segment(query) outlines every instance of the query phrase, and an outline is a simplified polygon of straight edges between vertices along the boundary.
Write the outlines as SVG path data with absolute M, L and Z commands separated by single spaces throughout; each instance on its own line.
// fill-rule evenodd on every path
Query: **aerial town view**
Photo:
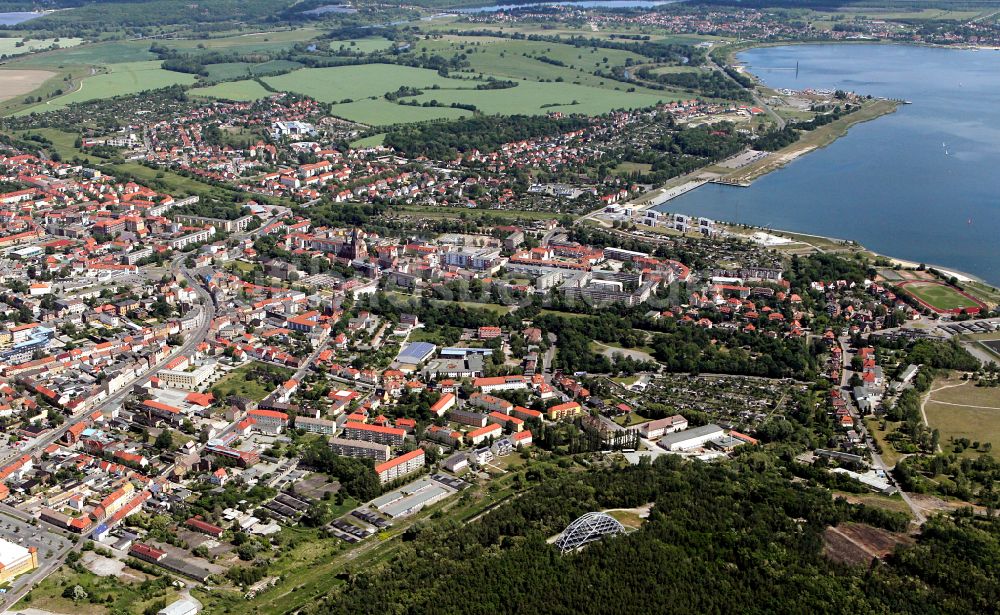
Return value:
M 0 612 L 33 615 L 353 614 L 1000 613 L 1000 72 L 1000 0 L 411 0 L 0 0 L 0 428 Z

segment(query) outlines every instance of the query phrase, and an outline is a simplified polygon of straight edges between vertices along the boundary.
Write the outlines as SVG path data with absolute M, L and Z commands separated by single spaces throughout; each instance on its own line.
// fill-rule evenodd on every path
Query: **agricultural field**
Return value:
M 338 40 L 329 41 L 330 48 L 335 50 L 340 49 L 357 51 L 367 53 L 389 49 L 392 44 L 390 40 L 379 37 L 374 37 L 370 38 Z
M 968 308 L 982 308 L 983 306 L 977 301 L 950 286 L 941 283 L 916 281 L 904 283 L 900 285 L 903 290 L 925 305 L 938 312 L 956 311 Z
M 475 37 L 447 36 L 438 40 L 422 41 L 414 47 L 419 51 L 449 57 L 461 54 L 466 55 L 471 65 L 466 71 L 492 75 L 498 78 L 536 81 L 560 79 L 567 82 L 598 87 L 613 87 L 621 84 L 613 80 L 593 75 L 595 70 L 609 71 L 614 66 L 624 66 L 628 60 L 641 65 L 643 57 L 628 51 L 580 47 L 548 42 L 514 40 L 492 37 Z M 636 88 L 640 92 L 653 93 L 652 89 Z M 559 62 L 564 66 L 555 65 L 542 59 Z
M 46 81 L 55 75 L 55 73 L 41 70 L 18 70 L 0 70 L 0 101 L 8 100 L 14 98 L 27 94 L 40 86 Z
M 386 126 L 399 123 L 413 123 L 441 119 L 455 119 L 472 115 L 472 111 L 450 108 L 420 107 L 399 105 L 382 99 L 364 100 L 332 105 L 330 114 L 344 119 L 372 126 Z
M 279 71 L 290 71 L 302 68 L 303 65 L 297 62 L 285 60 L 274 60 L 262 63 L 237 62 L 212 64 L 204 66 L 208 72 L 207 80 L 212 82 L 245 79 L 249 77 L 270 74 Z
M 195 82 L 196 76 L 163 70 L 159 61 L 145 61 L 110 65 L 110 72 L 98 74 L 83 81 L 79 89 L 75 91 L 21 111 L 19 115 L 35 112 L 42 112 L 62 108 L 70 104 L 134 93 L 181 84 L 189 85 Z
M 615 109 L 624 108 L 628 109 L 645 107 L 680 99 L 680 96 L 664 92 L 652 94 L 638 92 L 626 93 L 622 85 L 622 91 L 564 83 L 521 82 L 517 87 L 498 90 L 450 90 L 426 91 L 413 99 L 420 103 L 435 100 L 446 105 L 453 103 L 473 104 L 479 111 L 488 114 L 542 114 L 552 112 L 575 113 L 591 115 L 599 115 Z
M 56 66 L 61 67 L 99 65 L 137 62 L 157 59 L 156 55 L 149 51 L 150 43 L 141 41 L 130 41 L 128 42 L 113 42 L 83 45 L 51 52 L 37 54 L 17 60 L 17 67 L 38 67 Z
M 924 409 L 928 425 L 941 433 L 941 445 L 944 450 L 949 450 L 948 444 L 949 440 L 963 437 L 975 442 L 989 442 L 993 444 L 992 455 L 1000 460 L 1000 389 L 993 387 L 978 387 L 971 381 L 964 382 L 957 379 L 935 380 Z M 968 448 L 963 454 L 967 456 L 976 456 L 980 454 Z
M 288 74 L 265 78 L 266 83 L 277 90 L 300 93 L 324 102 L 336 102 L 348 99 L 356 101 L 363 98 L 378 97 L 404 86 L 419 88 L 455 88 L 474 89 L 478 81 L 466 80 L 443 77 L 433 70 L 388 64 L 370 64 L 298 70 Z
M 272 94 L 257 82 L 252 80 L 243 80 L 225 82 L 210 86 L 192 89 L 190 93 L 196 96 L 202 96 L 221 99 L 237 101 L 251 101 L 266 97 Z
M 6 38 L 0 38 L 0 56 L 7 56 L 9 57 L 32 52 L 50 49 L 54 46 L 59 49 L 73 47 L 82 44 L 82 39 L 76 38 L 40 39 Z
M 308 41 L 313 39 L 322 34 L 319 30 L 312 28 L 301 28 L 297 29 L 266 32 L 259 32 L 203 39 L 167 40 L 161 43 L 170 48 L 188 50 L 206 49 L 215 51 L 238 52 L 242 53 L 291 47 L 294 43 Z

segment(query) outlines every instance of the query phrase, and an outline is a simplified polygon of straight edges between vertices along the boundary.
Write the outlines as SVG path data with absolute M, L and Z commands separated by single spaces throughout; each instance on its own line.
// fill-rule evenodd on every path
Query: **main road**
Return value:
M 841 336 L 837 339 L 842 351 L 841 389 L 848 409 L 854 421 L 856 430 L 869 450 L 872 460 L 872 466 L 884 473 L 888 482 L 897 488 L 898 492 L 903 500 L 910 508 L 917 525 L 921 525 L 926 521 L 926 517 L 921 510 L 898 484 L 892 473 L 893 469 L 886 464 L 876 449 L 874 439 L 868 430 L 863 418 L 853 402 L 852 389 L 850 385 L 850 379 L 852 372 L 849 368 L 854 355 L 850 351 L 847 337 Z
M 216 312 L 213 298 L 190 271 L 181 266 L 184 256 L 176 258 L 171 265 L 171 270 L 181 274 L 202 299 L 201 318 L 198 327 L 187 335 L 183 344 L 175 349 L 160 361 L 114 393 L 93 405 L 84 404 L 82 409 L 73 415 L 59 427 L 36 439 L 19 452 L 9 456 L 0 463 L 5 464 L 15 457 L 39 452 L 62 437 L 69 427 L 83 417 L 97 410 L 103 410 L 120 403 L 137 387 L 147 383 L 174 358 L 191 355 L 196 348 L 207 336 Z

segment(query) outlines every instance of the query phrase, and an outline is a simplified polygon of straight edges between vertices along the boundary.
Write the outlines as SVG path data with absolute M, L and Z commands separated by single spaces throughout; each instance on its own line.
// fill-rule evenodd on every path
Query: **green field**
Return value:
M 628 60 L 638 64 L 644 61 L 642 57 L 631 52 L 610 49 L 582 48 L 566 44 L 487 37 L 446 36 L 439 40 L 421 41 L 414 45 L 417 51 L 448 57 L 463 54 L 467 57 L 471 67 L 466 72 L 487 74 L 506 79 L 538 81 L 547 80 L 558 80 L 597 87 L 611 87 L 621 84 L 613 80 L 593 75 L 595 70 L 607 71 L 612 67 L 625 65 Z M 562 66 L 543 61 L 542 58 L 561 62 Z M 637 88 L 647 94 L 654 91 Z
M 21 38 L 0 38 L 0 56 L 5 55 L 9 57 L 36 51 L 44 50 L 56 45 L 60 48 L 74 47 L 83 43 L 82 39 L 76 38 L 46 39 L 30 39 L 25 41 Z M 21 42 L 25 42 L 21 47 L 17 44 Z
M 166 40 L 161 43 L 169 48 L 189 50 L 206 49 L 210 50 L 233 51 L 241 53 L 286 48 L 297 42 L 309 41 L 320 35 L 321 31 L 311 28 L 296 29 L 267 32 L 256 32 L 216 38 L 197 39 Z
M 301 63 L 285 60 L 273 60 L 268 62 L 258 63 L 239 62 L 211 64 L 205 66 L 208 73 L 207 80 L 214 82 L 219 81 L 243 79 L 253 76 L 272 74 L 278 71 L 292 71 L 302 67 Z
M 907 293 L 923 301 L 936 309 L 944 311 L 948 310 L 979 307 L 979 305 L 950 286 L 933 283 L 914 282 L 906 284 L 903 288 Z
M 331 114 L 341 118 L 373 126 L 380 126 L 401 123 L 412 123 L 440 119 L 454 119 L 471 115 L 471 111 L 449 108 L 419 107 L 400 105 L 381 99 L 356 101 L 349 103 L 332 105 Z
M 373 147 L 384 144 L 385 133 L 378 133 L 364 138 L 357 139 L 349 144 L 353 148 L 362 148 Z
M 619 108 L 628 109 L 653 106 L 661 102 L 677 100 L 681 97 L 668 93 L 651 94 L 636 92 L 626 94 L 624 83 L 621 91 L 602 88 L 563 83 L 521 82 L 517 87 L 498 90 L 482 90 L 464 91 L 450 90 L 428 91 L 414 99 L 420 102 L 436 100 L 441 103 L 448 104 L 455 102 L 475 105 L 478 110 L 487 114 L 542 114 L 552 112 L 574 113 L 597 115 Z
M 150 42 L 114 42 L 91 44 L 34 55 L 16 61 L 16 67 L 78 66 L 136 62 L 150 60 L 154 60 L 158 57 L 149 51 Z
M 191 90 L 191 95 L 203 96 L 238 101 L 251 101 L 266 97 L 272 94 L 257 82 L 252 80 L 243 80 L 220 83 L 212 86 L 197 88 Z
M 1000 460 L 1000 388 L 978 387 L 971 381 L 965 382 L 956 379 L 936 380 L 924 409 L 929 426 L 940 431 L 942 450 L 949 451 L 948 443 L 951 439 L 965 437 L 971 441 L 988 442 L 993 444 L 992 455 Z M 967 456 L 976 456 L 980 454 L 968 448 L 963 454 Z
M 161 69 L 159 61 L 147 61 L 114 64 L 109 67 L 111 72 L 98 74 L 83 81 L 80 89 L 22 111 L 18 115 L 60 109 L 70 104 L 151 90 L 178 84 L 190 85 L 195 82 L 195 76 Z
M 388 49 L 393 43 L 387 39 L 379 37 L 370 38 L 339 40 L 333 40 L 329 42 L 330 48 L 334 50 L 341 49 L 357 51 L 368 53 Z
M 210 388 L 217 398 L 225 398 L 233 395 L 250 398 L 258 402 L 272 392 L 273 388 L 268 385 L 248 376 L 252 370 L 263 368 L 273 373 L 281 374 L 282 380 L 289 378 L 294 374 L 293 370 L 272 365 L 253 362 L 234 369 Z
M 277 90 L 297 92 L 325 102 L 336 102 L 346 99 L 356 100 L 381 96 L 402 86 L 425 88 L 436 86 L 443 88 L 474 88 L 478 82 L 443 77 L 433 70 L 388 64 L 368 64 L 326 68 L 304 69 L 288 74 L 265 78 L 266 83 Z

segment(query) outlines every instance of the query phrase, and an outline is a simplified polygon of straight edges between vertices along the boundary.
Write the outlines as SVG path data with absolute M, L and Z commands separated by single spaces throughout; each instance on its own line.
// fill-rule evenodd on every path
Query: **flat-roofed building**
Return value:
M 486 425 L 487 421 L 487 415 L 483 413 L 464 410 L 458 408 L 454 408 L 449 411 L 448 416 L 451 421 L 458 423 L 475 427 L 482 427 Z
M 389 445 L 361 440 L 352 440 L 341 438 L 332 437 L 328 441 L 329 446 L 335 454 L 346 457 L 375 459 L 377 461 L 387 461 L 391 454 Z
M 295 428 L 303 430 L 310 433 L 315 433 L 325 435 L 331 435 L 335 433 L 336 429 L 336 422 L 328 419 L 316 418 L 301 416 L 295 417 Z
M 34 547 L 26 548 L 15 543 L 0 539 L 0 583 L 8 583 L 16 577 L 38 567 L 37 551 Z
M 423 449 L 419 448 L 415 450 L 385 462 L 376 466 L 375 470 L 382 484 L 390 483 L 398 479 L 417 472 L 421 470 L 425 464 L 425 455 Z
M 405 438 L 406 432 L 402 429 L 372 425 L 351 421 L 344 423 L 344 429 L 342 433 L 342 438 L 353 440 L 361 440 L 394 446 L 398 446 L 402 444 Z
M 719 425 L 709 424 L 665 435 L 657 444 L 662 448 L 669 451 L 680 451 L 698 447 L 724 435 L 723 429 Z
M 255 422 L 254 427 L 264 433 L 275 435 L 282 433 L 288 426 L 289 415 L 283 412 L 261 409 L 260 408 L 248 412 L 248 417 L 253 418 Z
M 216 371 L 216 363 L 209 362 L 190 370 L 181 370 L 165 369 L 158 372 L 157 377 L 166 385 L 170 387 L 186 390 L 199 390 L 212 379 Z

